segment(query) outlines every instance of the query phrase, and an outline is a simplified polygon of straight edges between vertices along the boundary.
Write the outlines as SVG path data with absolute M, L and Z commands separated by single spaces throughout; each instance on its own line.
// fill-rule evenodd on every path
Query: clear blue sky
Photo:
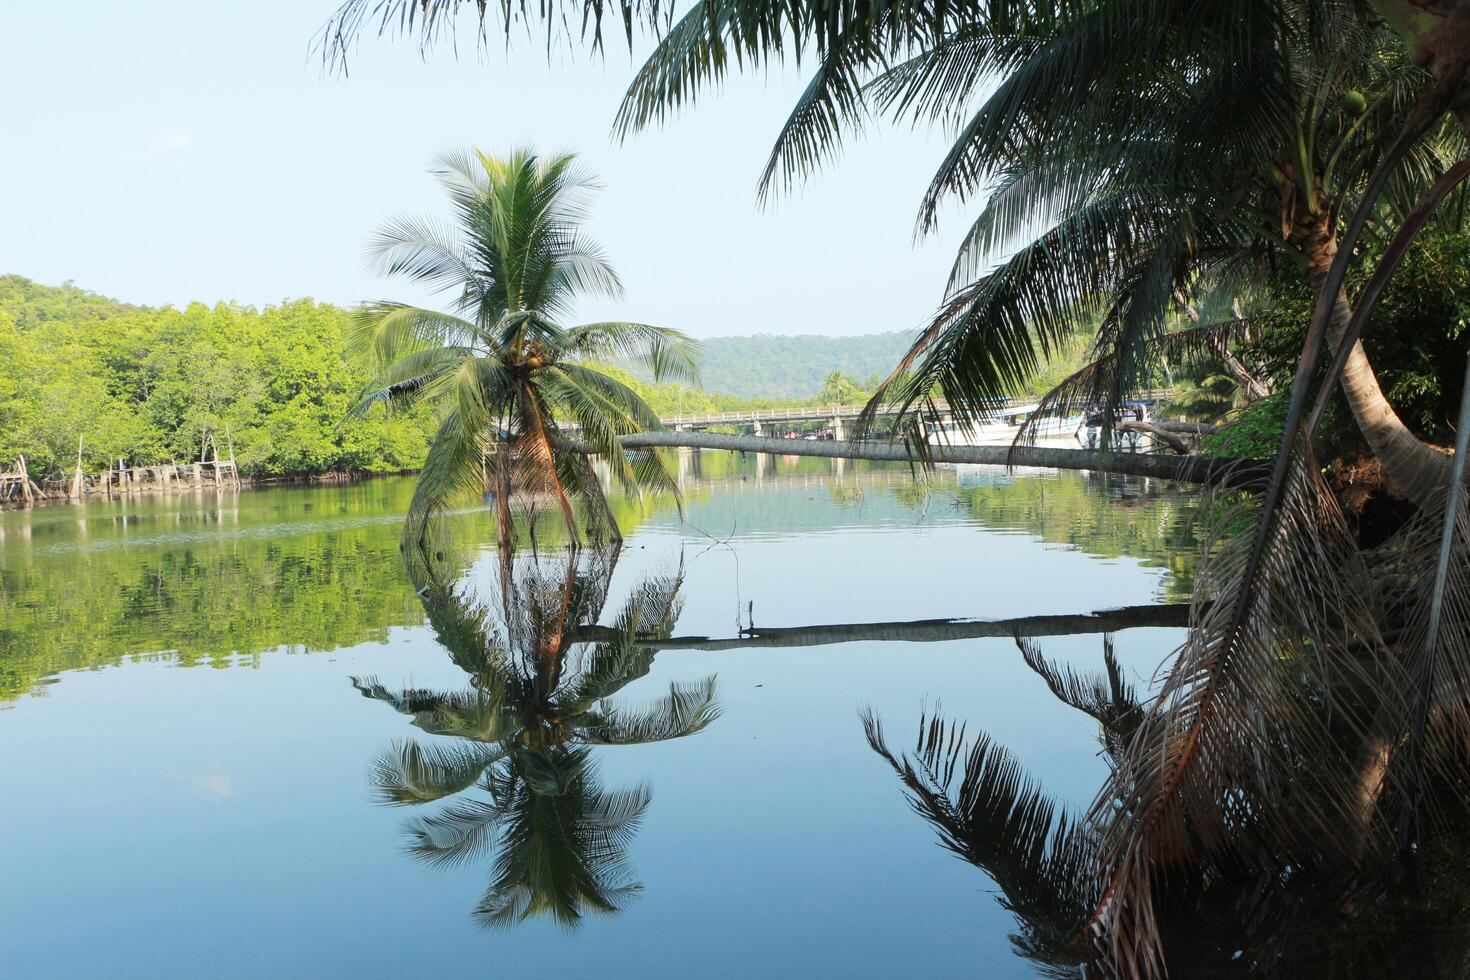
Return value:
M 962 222 L 953 217 L 938 237 L 914 244 L 912 216 L 943 143 L 937 135 L 877 128 L 807 187 L 762 210 L 754 188 L 770 144 L 803 82 L 796 72 L 740 76 L 668 127 L 615 145 L 610 122 L 635 63 L 620 43 L 610 43 L 605 61 L 579 51 L 547 54 L 537 40 L 512 50 L 439 47 L 423 61 L 413 40 L 365 38 L 346 78 L 325 72 L 309 46 L 337 0 L 260 0 L 244 5 L 155 0 L 142 4 L 93 1 L 12 5 L 0 36 L 0 91 L 6 92 L 4 150 L 0 157 L 0 269 L 52 284 L 66 281 L 129 301 L 153 304 L 225 299 L 258 305 L 304 296 L 345 304 L 379 296 L 422 302 L 425 297 L 365 270 L 361 245 L 374 226 L 391 215 L 443 207 L 426 167 L 439 149 L 469 143 L 492 151 L 522 144 L 578 150 L 605 178 L 592 225 L 629 287 L 625 304 L 586 303 L 584 317 L 627 316 L 708 336 L 762 332 L 852 334 L 914 328 L 937 303 Z

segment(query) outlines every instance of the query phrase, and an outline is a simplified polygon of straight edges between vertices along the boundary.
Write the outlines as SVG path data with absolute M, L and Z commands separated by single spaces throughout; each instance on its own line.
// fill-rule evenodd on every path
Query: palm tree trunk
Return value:
M 1421 503 L 1445 483 L 1449 470 L 1449 458 L 1414 435 L 1399 417 L 1383 391 L 1361 342 L 1357 341 L 1350 352 L 1341 377 L 1341 388 L 1358 427 L 1389 478 L 1410 499 Z M 1335 301 L 1328 329 L 1328 342 L 1335 352 L 1352 316 L 1352 309 L 1344 293 L 1340 291 Z M 1314 287 L 1321 288 L 1332 260 L 1331 250 L 1324 248 L 1315 257 L 1308 277 Z
M 529 439 L 541 471 L 541 476 L 558 503 L 568 533 L 570 546 L 575 549 L 578 544 L 578 529 L 570 501 L 558 475 L 551 439 L 546 429 L 535 391 L 528 382 L 521 381 L 521 407 L 523 435 Z
M 509 469 L 511 464 L 508 450 L 504 450 L 496 457 L 496 500 L 498 531 L 497 537 L 503 563 L 513 551 L 515 533 L 510 501 L 512 486 Z
M 621 544 L 624 539 L 605 493 L 596 477 L 594 472 L 588 482 L 594 505 L 598 510 L 606 526 L 606 532 L 609 540 L 613 545 Z M 592 464 L 588 463 L 589 470 Z

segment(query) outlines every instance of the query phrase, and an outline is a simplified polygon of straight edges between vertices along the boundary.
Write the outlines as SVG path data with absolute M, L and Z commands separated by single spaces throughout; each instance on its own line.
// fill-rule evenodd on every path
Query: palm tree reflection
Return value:
M 1470 977 L 1470 826 L 1442 826 L 1427 846 L 1393 860 L 1364 859 L 1351 867 L 1304 848 L 1301 859 L 1264 872 L 1226 861 L 1176 864 L 1162 879 L 1157 902 L 1164 968 L 1169 976 L 1223 978 Z M 1088 820 L 1066 812 L 1004 749 L 982 732 L 971 737 L 963 724 L 934 716 L 923 717 L 913 750 L 893 752 L 878 717 L 866 712 L 863 719 L 868 743 L 897 773 L 913 809 L 934 828 L 943 846 L 992 877 L 1018 928 L 1011 938 L 1018 954 L 1036 963 L 1045 977 L 1135 977 L 1140 964 L 1112 962 L 1084 928 L 1099 905 L 1107 860 L 1101 837 Z M 1110 638 L 1104 639 L 1104 672 L 1084 675 L 1044 659 L 1032 640 L 1017 640 L 1028 663 L 1061 701 L 1095 718 L 1103 754 L 1115 775 L 1145 711 L 1134 688 L 1123 677 Z
M 600 783 L 593 747 L 645 744 L 695 735 L 718 716 L 715 677 L 670 685 L 666 696 L 635 709 L 609 701 L 625 686 L 648 673 L 656 651 L 639 642 L 668 636 L 678 615 L 682 572 L 643 581 L 596 643 L 573 643 L 575 629 L 597 623 L 603 609 L 615 561 L 605 554 L 581 552 L 555 563 L 532 554 L 503 570 L 497 611 L 431 579 L 421 591 L 431 626 L 457 666 L 469 676 L 468 689 L 448 692 L 414 689 L 392 692 L 374 678 L 353 678 L 358 691 L 413 717 L 414 726 L 437 738 L 427 743 L 407 739 L 390 745 L 373 763 L 370 779 L 380 802 L 387 805 L 424 805 L 447 800 L 439 809 L 406 822 L 410 853 L 430 864 L 444 866 L 495 856 L 490 883 L 473 916 L 484 925 L 505 927 L 542 914 L 572 927 L 586 914 L 618 912 L 640 889 L 625 850 L 652 798 L 646 784 L 612 791 Z

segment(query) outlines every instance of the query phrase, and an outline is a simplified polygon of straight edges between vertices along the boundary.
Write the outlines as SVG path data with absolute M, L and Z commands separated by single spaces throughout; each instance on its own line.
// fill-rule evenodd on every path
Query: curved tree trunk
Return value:
M 1261 480 L 1269 466 L 1258 461 L 1194 456 L 1186 457 L 1030 446 L 981 446 L 929 447 L 931 462 L 1092 470 L 1215 485 L 1245 486 Z M 687 431 L 654 431 L 620 437 L 620 443 L 627 448 L 683 447 L 770 454 L 892 461 L 919 464 L 924 461 L 900 442 L 814 441 Z M 592 447 L 571 443 L 568 448 L 590 453 Z
M 1465 132 L 1470 135 L 1470 0 L 1370 0 L 1370 4 L 1408 44 L 1413 62 L 1433 76 L 1446 106 Z M 1416 438 L 1399 419 L 1384 396 L 1360 343 L 1350 353 L 1341 383 L 1356 420 L 1389 476 L 1401 485 L 1407 496 L 1421 503 L 1430 491 L 1447 483 L 1450 471 L 1449 458 Z M 1346 301 L 1340 294 L 1330 326 L 1329 339 L 1339 339 L 1348 319 Z M 1314 284 L 1321 281 L 1313 264 Z
M 1387 475 L 1409 499 L 1422 503 L 1438 488 L 1443 487 L 1449 473 L 1449 458 L 1414 435 L 1402 421 L 1384 394 L 1361 342 L 1357 341 L 1350 352 L 1341 377 L 1341 387 L 1348 405 L 1362 434 Z M 1345 295 L 1339 291 L 1328 326 L 1328 344 L 1335 352 L 1352 317 L 1352 309 Z M 1324 248 L 1325 260 L 1316 261 L 1309 277 L 1313 286 L 1320 288 L 1333 257 Z

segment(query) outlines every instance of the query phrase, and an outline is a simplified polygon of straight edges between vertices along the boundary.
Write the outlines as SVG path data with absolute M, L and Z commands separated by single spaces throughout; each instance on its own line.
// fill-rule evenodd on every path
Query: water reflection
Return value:
M 1260 869 L 1221 858 L 1205 865 L 1180 861 L 1159 877 L 1155 906 L 1163 961 L 1156 974 L 1192 978 L 1294 978 L 1464 977 L 1470 972 L 1470 827 L 1460 818 L 1408 854 L 1348 860 L 1339 852 L 1305 846 L 1297 860 Z M 1047 977 L 1138 977 L 1150 973 L 1143 963 L 1114 961 L 1085 928 L 1104 898 L 1098 869 L 1110 866 L 1104 843 L 1090 820 L 1060 804 L 1002 747 L 982 732 L 971 735 L 963 722 L 934 715 L 922 717 L 912 750 L 894 751 L 880 719 L 868 712 L 863 718 L 868 745 L 891 765 L 913 810 L 932 826 L 942 846 L 985 873 L 997 886 L 999 903 L 1014 916 L 1013 948 Z M 1025 660 L 1059 700 L 1095 719 L 1102 754 L 1115 772 L 1145 713 L 1137 689 L 1122 675 L 1110 637 L 1104 640 L 1104 671 L 1083 673 L 1045 658 L 1033 640 L 1017 639 Z
M 579 641 L 577 630 L 595 625 L 602 615 L 616 562 L 614 553 L 572 553 L 557 557 L 525 553 L 501 570 L 497 600 L 483 603 L 431 576 L 420 590 L 429 622 L 443 648 L 468 679 L 460 691 L 390 690 L 374 677 L 352 679 L 359 692 L 413 717 L 413 725 L 436 739 L 395 741 L 371 765 L 371 782 L 380 803 L 407 806 L 438 805 L 433 812 L 410 819 L 405 826 L 410 854 L 434 866 L 493 858 L 490 884 L 472 916 L 486 926 L 505 926 L 543 915 L 572 927 L 585 915 L 615 913 L 641 890 L 625 851 L 652 799 L 648 785 L 609 790 L 600 781 L 594 747 L 662 742 L 699 733 L 719 715 L 715 677 L 670 685 L 667 694 L 639 708 L 611 701 L 628 684 L 648 674 L 657 651 L 645 643 L 669 636 L 678 615 L 682 572 L 644 579 L 595 642 Z
M 266 650 L 325 651 L 388 638 L 391 629 L 418 625 L 423 615 L 403 575 L 398 549 L 400 524 L 413 488 L 412 478 L 392 478 L 349 485 L 261 489 L 237 494 L 128 499 L 0 513 L 0 705 L 41 690 L 46 677 L 65 670 L 98 668 L 136 659 L 156 659 L 184 665 L 255 666 Z M 723 538 L 772 540 L 858 529 L 962 524 L 1030 535 L 1049 544 L 1107 558 L 1130 556 L 1171 570 L 1161 585 L 1166 600 L 1187 596 L 1195 553 L 1191 501 L 1163 484 L 1075 473 L 941 470 L 918 482 L 906 465 L 854 463 L 839 475 L 829 460 L 773 461 L 762 474 L 755 459 L 722 453 L 695 453 L 684 493 L 690 524 Z M 685 530 L 668 501 L 614 498 L 611 504 L 626 531 Z M 488 512 L 456 516 L 455 535 L 467 541 L 492 539 Z M 946 615 L 971 615 L 971 609 L 953 609 Z

